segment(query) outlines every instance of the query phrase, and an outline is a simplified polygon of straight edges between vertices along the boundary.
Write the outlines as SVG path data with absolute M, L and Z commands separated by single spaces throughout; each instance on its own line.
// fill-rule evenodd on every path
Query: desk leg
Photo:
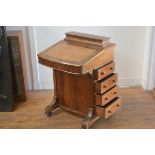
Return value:
M 89 129 L 100 117 L 99 116 L 95 116 L 93 110 L 93 109 L 90 108 L 87 116 L 85 120 L 83 120 L 81 124 L 81 128 L 85 129 Z
M 59 108 L 59 104 L 58 101 L 57 96 L 54 96 L 52 101 L 45 109 L 45 113 L 48 117 L 52 116 L 52 112 L 58 108 Z

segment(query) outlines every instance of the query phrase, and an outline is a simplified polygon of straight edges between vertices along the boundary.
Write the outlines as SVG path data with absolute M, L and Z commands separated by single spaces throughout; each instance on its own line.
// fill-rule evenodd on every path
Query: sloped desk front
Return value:
M 45 112 L 49 117 L 55 109 L 60 108 L 66 109 L 68 111 L 81 115 L 85 117 L 84 121 L 82 123 L 82 128 L 88 128 L 97 120 L 101 117 L 105 117 L 100 114 L 106 109 L 102 110 L 101 106 L 96 105 L 97 89 L 97 85 L 103 80 L 107 77 L 111 78 L 114 69 L 111 65 L 113 61 L 114 50 L 115 44 L 109 42 L 109 38 L 86 34 L 74 32 L 67 32 L 65 39 L 59 42 L 42 52 L 38 55 L 39 63 L 49 67 L 53 67 L 54 91 L 54 97 L 50 105 L 45 108 Z M 106 70 L 107 67 L 106 76 L 101 75 L 100 79 L 98 79 L 99 72 Z M 106 86 L 109 90 L 111 87 Z M 111 66 L 108 70 L 107 66 Z M 100 93 L 100 96 L 104 95 Z M 102 111 L 99 113 L 100 109 Z M 114 96 L 118 97 L 117 95 Z

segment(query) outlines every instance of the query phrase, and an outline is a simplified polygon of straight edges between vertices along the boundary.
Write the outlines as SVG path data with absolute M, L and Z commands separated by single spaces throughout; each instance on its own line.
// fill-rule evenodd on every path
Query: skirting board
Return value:
M 42 82 L 44 81 L 40 82 L 39 81 L 40 89 L 40 90 L 49 89 L 54 89 L 54 84 L 52 80 L 50 81 L 46 81 Z
M 141 79 L 139 78 L 122 78 L 118 80 L 118 83 L 119 87 L 123 88 L 124 87 L 138 86 L 141 85 Z
M 122 87 L 127 87 L 141 85 L 141 79 L 139 78 L 135 79 L 137 78 L 122 78 L 118 80 L 118 83 L 119 87 L 124 88 Z M 39 90 L 50 89 L 54 89 L 54 86 L 52 81 L 45 81 L 43 82 L 39 82 L 40 89 L 36 89 Z

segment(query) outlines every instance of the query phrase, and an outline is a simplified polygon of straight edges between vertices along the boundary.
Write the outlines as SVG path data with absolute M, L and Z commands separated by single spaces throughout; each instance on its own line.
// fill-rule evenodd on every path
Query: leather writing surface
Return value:
M 90 56 L 95 52 L 97 51 L 94 49 L 89 48 L 80 46 L 72 45 L 73 44 L 68 44 L 68 43 L 64 41 L 51 48 L 47 50 L 48 51 L 44 54 L 48 57 L 53 57 L 57 59 L 59 59 L 63 61 L 66 60 L 64 61 L 79 63 L 85 59 Z
M 87 35 L 87 34 L 71 32 L 72 33 L 66 33 L 66 38 L 63 40 L 48 48 L 39 54 L 38 53 L 39 63 L 40 63 L 49 67 L 63 71 L 76 74 L 84 74 L 108 62 L 112 61 L 113 57 L 113 48 L 115 44 L 109 42 L 109 38 L 103 37 L 103 38 L 99 36 L 99 37 L 92 35 Z

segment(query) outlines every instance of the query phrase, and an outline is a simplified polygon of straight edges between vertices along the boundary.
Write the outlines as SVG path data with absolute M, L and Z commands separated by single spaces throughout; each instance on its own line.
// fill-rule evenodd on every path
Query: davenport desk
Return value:
M 67 32 L 65 39 L 60 41 L 39 54 L 38 57 L 40 63 L 46 66 L 53 68 L 54 90 L 54 96 L 52 101 L 50 105 L 45 108 L 45 113 L 47 116 L 51 116 L 52 112 L 58 108 L 62 108 L 66 110 L 85 117 L 85 118 L 82 122 L 82 128 L 89 128 L 101 117 L 106 119 L 109 117 L 121 106 L 122 102 L 119 97 L 117 84 L 118 76 L 114 71 L 115 69 L 114 56 L 114 52 L 115 44 L 111 43 L 108 37 L 104 37 L 93 35 L 81 33 L 73 32 Z

